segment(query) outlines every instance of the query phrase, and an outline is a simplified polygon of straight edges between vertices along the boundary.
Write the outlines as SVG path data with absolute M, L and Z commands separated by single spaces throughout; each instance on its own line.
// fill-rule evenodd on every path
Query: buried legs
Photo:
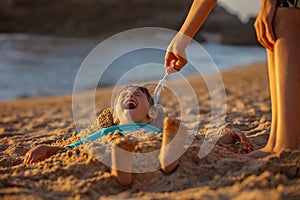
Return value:
M 175 170 L 179 163 L 178 159 L 184 152 L 184 148 L 186 140 L 187 133 L 187 129 L 184 125 L 180 125 L 180 121 L 167 117 L 164 121 L 163 135 L 162 146 L 160 150 L 159 159 L 158 157 L 162 169 L 164 173 L 168 174 Z M 112 155 L 112 164 L 111 175 L 115 176 L 120 185 L 125 186 L 131 185 L 133 180 L 132 169 L 132 154 L 129 152 L 133 152 L 137 144 L 137 140 L 131 140 L 127 137 L 123 137 L 118 139 L 112 146 L 111 157 Z

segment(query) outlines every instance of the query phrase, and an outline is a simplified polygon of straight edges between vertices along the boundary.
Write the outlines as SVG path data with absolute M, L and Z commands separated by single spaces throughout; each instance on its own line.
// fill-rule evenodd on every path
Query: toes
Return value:
M 247 157 L 259 159 L 259 158 L 263 158 L 268 156 L 272 154 L 272 152 L 259 150 L 254 150 L 256 151 L 252 151 L 252 152 L 247 154 Z
M 176 132 L 177 132 L 180 125 L 180 121 L 175 119 L 169 118 L 171 117 L 166 117 L 164 121 L 164 133 L 167 134 L 176 134 Z
M 166 117 L 164 120 L 164 127 L 166 127 L 172 124 L 173 123 L 173 119 L 169 117 Z
M 175 126 L 173 125 L 178 126 L 180 125 L 180 121 L 172 118 L 170 117 L 166 117 L 164 120 L 164 125 L 169 126 Z

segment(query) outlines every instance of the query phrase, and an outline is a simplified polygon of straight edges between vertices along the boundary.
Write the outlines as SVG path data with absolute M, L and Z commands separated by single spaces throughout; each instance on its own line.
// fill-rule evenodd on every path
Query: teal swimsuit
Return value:
M 111 132 L 113 133 L 114 131 L 119 130 L 122 134 L 126 134 L 137 130 L 144 130 L 147 132 L 162 132 L 162 130 L 161 130 L 156 127 L 149 124 L 139 123 L 127 123 L 129 124 L 125 124 L 113 126 L 106 128 L 104 128 L 88 136 L 81 140 L 71 144 L 67 145 L 67 147 L 69 147 L 73 149 L 75 147 L 81 145 L 86 141 L 94 141 L 102 137 L 107 135 Z

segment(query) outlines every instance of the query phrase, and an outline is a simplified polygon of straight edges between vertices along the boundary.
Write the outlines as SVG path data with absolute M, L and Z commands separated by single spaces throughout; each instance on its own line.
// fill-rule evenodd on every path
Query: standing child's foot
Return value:
M 186 127 L 182 125 L 180 127 L 180 121 L 167 117 L 164 121 L 163 135 L 162 146 L 160 152 L 159 159 L 161 166 L 162 170 L 166 173 L 170 173 L 175 170 L 178 165 L 179 161 L 179 157 L 183 154 L 186 140 L 187 129 Z M 167 145 L 171 142 L 172 141 L 171 145 Z
M 112 144 L 111 154 L 112 158 L 112 165 L 111 174 L 115 176 L 118 182 L 123 186 L 127 186 L 131 184 L 133 180 L 131 170 L 132 172 L 132 156 L 131 152 L 133 152 L 137 143 L 137 141 L 133 138 L 128 137 L 124 137 L 122 138 L 118 138 L 114 144 Z
M 269 148 L 264 147 L 264 148 L 253 151 L 247 154 L 248 157 L 255 158 L 263 158 L 268 156 L 274 153 L 272 152 L 274 151 L 267 149 Z
M 262 148 L 251 152 L 247 154 L 248 157 L 255 158 L 263 158 L 268 156 L 274 153 L 273 149 L 274 149 L 275 144 L 276 140 L 276 132 L 273 132 L 271 131 L 267 144 Z

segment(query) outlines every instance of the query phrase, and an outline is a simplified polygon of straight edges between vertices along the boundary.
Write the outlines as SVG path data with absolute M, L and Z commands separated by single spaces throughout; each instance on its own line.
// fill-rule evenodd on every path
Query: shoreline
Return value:
M 8 99 L 4 98 L 0 100 L 0 104 L 14 102 L 12 101 L 25 100 L 31 100 L 43 98 L 55 98 L 66 97 L 71 95 L 73 94 L 67 93 L 62 93 L 64 94 L 48 95 L 38 94 L 34 94 L 30 96 L 30 94 L 25 94 L 15 98 L 10 98 Z M 264 61 L 258 61 L 260 62 L 256 62 L 244 65 L 239 65 L 227 68 L 221 69 L 220 71 L 221 75 L 223 72 L 231 71 L 236 69 L 243 68 L 248 66 L 257 65 L 264 63 Z M 100 88 L 98 84 L 97 90 L 106 89 L 110 88 L 110 89 L 115 85 L 111 83 L 102 83 L 100 86 Z M 146 81 L 146 83 L 151 82 L 157 82 L 159 81 L 159 77 L 155 79 L 148 81 Z M 195 75 L 189 74 L 191 75 L 186 75 L 184 76 L 188 79 L 193 77 L 194 76 L 198 76 L 200 75 Z M 90 90 L 88 89 L 84 92 L 88 92 Z M 137 80 L 137 82 L 142 82 L 138 80 Z

